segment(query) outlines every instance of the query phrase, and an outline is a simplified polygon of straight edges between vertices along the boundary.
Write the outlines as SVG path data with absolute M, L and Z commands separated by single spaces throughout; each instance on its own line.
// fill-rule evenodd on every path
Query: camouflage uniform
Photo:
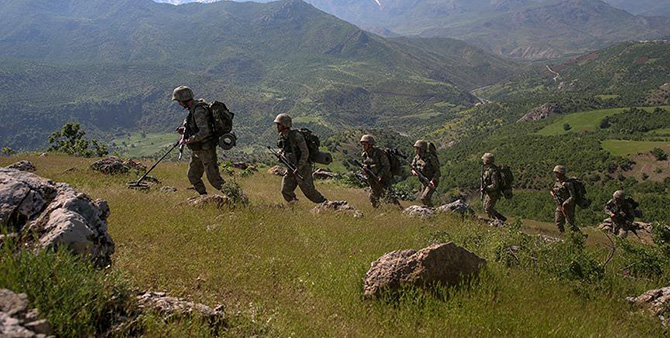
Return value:
M 495 206 L 502 194 L 500 187 L 501 185 L 501 180 L 498 167 L 492 164 L 485 168 L 483 175 L 484 193 L 483 207 L 489 217 L 500 220 L 504 222 L 508 219 L 496 210 L 495 211 Z
M 298 169 L 299 174 L 304 178 L 300 179 L 290 171 L 282 178 L 281 191 L 284 199 L 289 202 L 298 201 L 294 190 L 299 186 L 304 195 L 311 201 L 315 203 L 322 203 L 327 199 L 315 188 L 312 173 L 312 165 L 309 159 L 309 150 L 306 142 L 302 134 L 297 130 L 291 130 L 285 134 L 279 134 L 278 141 L 278 146 L 282 152 Z
M 384 200 L 387 203 L 391 203 L 399 206 L 400 204 L 391 191 L 392 179 L 391 169 L 389 160 L 384 150 L 373 145 L 368 151 L 363 151 L 361 155 L 363 159 L 363 165 L 377 176 L 377 178 L 382 178 L 381 182 L 376 181 L 374 178 L 368 176 L 367 180 L 370 186 L 371 190 L 369 198 L 372 205 L 376 209 L 379 205 L 380 199 Z
M 185 131 L 189 141 L 187 146 L 192 152 L 187 176 L 190 182 L 199 194 L 206 194 L 206 188 L 202 179 L 203 173 L 206 173 L 208 180 L 213 187 L 220 190 L 225 182 L 219 172 L 216 148 L 217 141 L 213 134 L 210 125 L 209 111 L 205 106 L 206 102 L 199 100 L 189 109 L 189 113 L 184 123 Z
M 423 182 L 423 188 L 421 192 L 420 198 L 423 204 L 432 208 L 432 196 L 436 189 L 439 183 L 440 173 L 440 166 L 439 161 L 436 155 L 426 151 L 425 156 L 415 155 L 411 165 L 419 169 L 426 178 L 434 183 L 434 187 L 431 187 Z
M 575 217 L 576 201 L 577 195 L 573 183 L 569 180 L 561 180 L 557 179 L 552 189 L 559 203 L 555 211 L 555 223 L 561 233 L 565 232 L 565 224 L 567 223 L 570 227 L 572 231 L 578 232 L 580 231 L 575 222 Z
M 605 211 L 608 215 L 615 214 L 615 216 L 610 218 L 613 227 L 612 232 L 624 238 L 628 231 L 635 228 L 633 225 L 634 220 L 636 216 L 636 210 L 639 205 L 632 197 L 626 197 L 620 202 L 614 199 L 609 200 L 605 206 Z

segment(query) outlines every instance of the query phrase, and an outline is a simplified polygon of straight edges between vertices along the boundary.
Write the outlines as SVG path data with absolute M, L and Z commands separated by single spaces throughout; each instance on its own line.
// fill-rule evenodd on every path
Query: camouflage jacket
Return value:
M 489 193 L 496 193 L 500 192 L 500 184 L 501 186 L 500 174 L 497 166 L 493 165 L 485 169 L 482 177 L 484 184 L 484 192 Z
M 189 113 L 184 121 L 183 125 L 185 128 L 185 132 L 189 140 L 189 148 L 202 146 L 202 144 L 213 142 L 213 133 L 211 129 L 209 112 L 205 105 L 207 103 L 203 100 L 198 100 L 193 107 L 189 109 Z
M 628 221 L 633 221 L 635 217 L 635 211 L 639 204 L 631 197 L 626 197 L 622 203 L 616 203 L 613 199 L 609 200 L 605 206 L 605 212 L 609 214 L 612 213 Z
M 561 180 L 556 180 L 552 189 L 554 193 L 560 202 L 561 203 L 566 205 L 570 205 L 576 203 L 576 192 L 573 183 L 569 180 L 559 181 Z
M 286 134 L 279 133 L 277 145 L 281 150 L 283 154 L 299 168 L 301 168 L 310 165 L 309 158 L 309 150 L 304 137 L 298 130 L 292 129 Z
M 383 149 L 374 146 L 367 151 L 363 151 L 361 155 L 363 159 L 362 164 L 372 171 L 377 177 L 387 180 L 391 178 L 390 163 L 388 158 L 386 154 Z
M 424 176 L 430 180 L 436 180 L 440 178 L 440 164 L 438 159 L 436 155 L 428 153 L 426 153 L 422 158 L 419 154 L 415 156 L 412 162 L 412 166 L 416 167 L 422 172 Z

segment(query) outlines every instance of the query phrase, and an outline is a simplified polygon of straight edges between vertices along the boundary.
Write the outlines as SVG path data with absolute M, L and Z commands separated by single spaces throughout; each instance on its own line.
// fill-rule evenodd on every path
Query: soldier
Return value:
M 416 155 L 415 156 L 411 164 L 413 168 L 411 173 L 415 176 L 419 176 L 419 174 L 414 168 L 418 169 L 428 182 L 421 181 L 423 188 L 421 192 L 420 198 L 423 204 L 428 207 L 433 207 L 432 196 L 436 189 L 439 183 L 440 173 L 440 165 L 436 154 L 428 151 L 428 142 L 424 140 L 417 140 L 414 145 Z
M 561 165 L 557 165 L 553 171 L 557 180 L 550 192 L 557 202 L 557 207 L 555 211 L 555 223 L 561 233 L 565 233 L 565 227 L 566 221 L 573 232 L 581 232 L 575 222 L 575 215 L 577 195 L 574 185 L 566 176 L 567 170 L 565 166 Z
M 296 169 L 292 172 L 289 171 L 282 179 L 281 190 L 283 198 L 290 203 L 294 202 L 298 200 L 294 191 L 299 186 L 304 195 L 311 201 L 315 203 L 321 203 L 326 201 L 326 198 L 315 188 L 312 173 L 312 164 L 310 161 L 310 154 L 304 136 L 297 130 L 291 129 L 292 125 L 292 120 L 290 116 L 286 114 L 278 114 L 274 121 L 276 125 L 278 133 L 278 146 L 285 157 L 294 164 Z M 302 176 L 302 180 L 297 176 Z
M 483 207 L 489 217 L 504 222 L 508 219 L 504 215 L 500 214 L 495 208 L 496 203 L 502 194 L 501 187 L 501 180 L 498 168 L 495 164 L 495 158 L 493 154 L 489 153 L 485 153 L 482 158 L 483 166 L 480 191 L 483 195 Z
M 613 198 L 606 203 L 605 208 L 605 212 L 609 215 L 612 226 L 612 232 L 622 238 L 627 236 L 628 231 L 635 230 L 634 221 L 635 217 L 642 213 L 636 208 L 640 205 L 632 197 L 628 196 L 622 191 L 618 190 L 613 194 Z
M 400 207 L 400 204 L 391 191 L 392 177 L 390 162 L 384 150 L 376 147 L 374 137 L 370 135 L 363 135 L 360 140 L 363 150 L 361 155 L 363 159 L 364 173 L 370 186 L 371 190 L 369 198 L 372 205 L 375 208 L 379 207 L 380 198 L 386 203 L 390 203 Z
M 217 140 L 211 128 L 210 114 L 207 107 L 207 103 L 203 99 L 194 100 L 194 93 L 189 87 L 181 86 L 174 89 L 172 99 L 185 109 L 188 109 L 189 113 L 182 126 L 177 129 L 178 133 L 184 135 L 180 142 L 188 147 L 192 153 L 187 174 L 189 181 L 200 195 L 207 195 L 206 187 L 202 179 L 203 173 L 206 173 L 208 180 L 213 187 L 220 191 L 225 182 L 219 172 L 217 153 L 216 152 Z

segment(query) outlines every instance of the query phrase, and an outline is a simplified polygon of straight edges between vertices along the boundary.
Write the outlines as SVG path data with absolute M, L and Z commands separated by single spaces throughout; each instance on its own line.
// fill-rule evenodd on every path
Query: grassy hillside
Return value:
M 600 233 L 587 229 L 589 245 L 581 249 L 579 237 L 561 244 L 547 246 L 544 241 L 516 233 L 515 228 L 497 229 L 447 216 L 424 220 L 408 218 L 392 210 L 371 210 L 363 190 L 344 188 L 332 183 L 317 183 L 320 190 L 331 199 L 346 199 L 365 213 L 364 218 L 357 219 L 344 215 L 310 213 L 311 204 L 303 200 L 292 208 L 280 207 L 279 178 L 262 174 L 237 179 L 252 200 L 251 206 L 228 210 L 192 209 L 181 203 L 194 192 L 186 191 L 185 163 L 167 163 L 158 167 L 155 175 L 167 184 L 181 189 L 177 194 L 144 193 L 124 188 L 128 177 L 107 177 L 86 169 L 90 160 L 57 156 L 42 158 L 28 156 L 38 167 L 37 173 L 57 181 L 65 181 L 94 197 L 108 200 L 111 210 L 109 229 L 117 245 L 112 269 L 128 276 L 139 289 L 163 290 L 207 304 L 224 303 L 232 319 L 241 316 L 249 321 L 234 321 L 227 335 L 296 336 L 408 336 L 422 335 L 483 336 L 540 336 L 550 334 L 565 336 L 661 336 L 665 331 L 654 317 L 630 308 L 624 299 L 653 287 L 666 286 L 670 265 L 651 247 L 620 243 L 615 256 L 603 272 L 598 267 L 607 257 L 609 249 L 595 243 L 609 243 Z M 397 300 L 366 300 L 361 297 L 363 276 L 372 261 L 387 251 L 422 247 L 449 239 L 489 260 L 479 279 L 458 288 L 428 292 L 408 290 Z M 147 335 L 207 335 L 195 326 L 152 326 Z M 525 222 L 521 228 L 526 232 L 556 234 L 552 228 L 538 222 Z M 504 252 L 509 245 L 522 245 L 516 259 Z M 633 266 L 634 280 L 617 273 L 628 266 Z M 0 158 L 0 165 L 11 163 L 19 158 Z M 645 269 L 642 262 L 650 262 L 654 268 Z
M 546 136 L 564 134 L 570 132 L 576 132 L 595 131 L 599 126 L 601 122 L 604 118 L 616 115 L 628 110 L 627 108 L 614 108 L 612 109 L 608 109 L 584 112 L 573 113 L 556 120 L 555 122 L 538 131 L 538 134 Z M 656 107 L 641 107 L 639 108 L 649 112 L 651 112 L 656 109 Z M 567 123 L 572 128 L 566 131 L 563 126 Z M 664 109 L 669 110 L 670 106 L 665 106 Z

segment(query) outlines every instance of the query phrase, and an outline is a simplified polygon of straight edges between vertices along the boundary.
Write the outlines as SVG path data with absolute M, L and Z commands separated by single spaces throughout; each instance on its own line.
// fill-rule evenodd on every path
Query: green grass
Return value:
M 640 141 L 618 140 L 605 140 L 601 142 L 602 147 L 613 155 L 620 156 L 625 156 L 634 155 L 639 153 L 648 152 L 655 148 L 661 148 L 666 150 L 666 151 L 670 149 L 670 143 L 666 142 L 650 141 Z
M 625 263 L 616 256 L 601 279 L 581 280 L 571 277 L 579 261 L 605 261 L 608 249 L 590 245 L 587 256 L 579 252 L 563 256 L 565 250 L 573 247 L 564 245 L 535 251 L 536 242 L 508 229 L 495 229 L 479 223 L 445 215 L 425 220 L 409 218 L 392 209 L 372 210 L 364 190 L 344 188 L 333 183 L 316 182 L 318 189 L 330 200 L 346 199 L 365 213 L 363 218 L 334 214 L 311 214 L 312 204 L 299 194 L 300 202 L 291 207 L 281 207 L 280 178 L 262 173 L 237 179 L 252 200 L 251 206 L 228 210 L 194 209 L 182 203 L 195 193 L 186 190 L 185 163 L 165 163 L 157 167 L 155 175 L 166 184 L 179 188 L 177 194 L 145 193 L 125 189 L 126 176 L 105 176 L 86 169 L 91 160 L 52 156 L 47 158 L 29 157 L 38 168 L 37 173 L 57 181 L 64 181 L 96 198 L 104 198 L 110 205 L 109 229 L 117 245 L 113 270 L 127 275 L 141 289 L 162 290 L 210 305 L 225 303 L 227 312 L 251 318 L 251 322 L 242 322 L 226 331 L 227 335 L 310 336 L 491 336 L 507 337 L 530 336 L 662 336 L 663 328 L 653 316 L 632 309 L 625 301 L 626 296 L 637 295 L 650 288 L 667 285 L 668 280 L 655 278 L 631 279 L 618 274 Z M 371 262 L 388 251 L 411 248 L 418 249 L 433 243 L 451 240 L 488 260 L 487 266 L 478 279 L 458 288 L 437 290 L 438 295 L 409 289 L 396 301 L 362 299 L 362 279 Z M 510 244 L 528 246 L 535 258 L 519 254 L 520 264 L 502 253 Z M 588 228 L 590 243 L 604 242 L 604 235 Z M 179 335 L 157 326 L 147 336 Z M 0 158 L 0 166 L 13 162 L 18 158 Z
M 661 129 L 653 130 L 647 133 L 649 135 L 655 135 L 666 136 L 670 135 L 670 128 L 663 128 L 665 129 Z
M 117 146 L 112 151 L 117 150 L 125 156 L 137 158 L 153 155 L 165 147 L 172 145 L 180 138 L 176 133 L 164 133 L 146 134 L 143 138 L 141 133 L 134 133 L 128 136 L 116 138 L 111 141 Z
M 584 112 L 574 113 L 566 115 L 558 119 L 553 123 L 537 132 L 539 135 L 548 136 L 565 134 L 569 132 L 582 132 L 595 130 L 603 119 L 608 116 L 612 116 L 623 112 L 630 108 L 614 108 L 612 109 L 599 110 Z M 639 107 L 642 109 L 652 112 L 657 107 Z M 569 131 L 565 131 L 563 126 L 567 123 L 572 127 Z M 668 109 L 670 106 L 664 106 L 663 109 Z

